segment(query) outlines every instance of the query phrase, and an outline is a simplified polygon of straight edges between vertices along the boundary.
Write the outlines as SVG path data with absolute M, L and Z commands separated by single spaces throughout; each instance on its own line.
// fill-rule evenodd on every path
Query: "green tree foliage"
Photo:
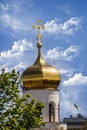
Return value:
M 44 106 L 42 102 L 40 102 L 35 99 L 31 100 L 28 105 L 23 102 L 26 102 L 27 98 L 31 97 L 29 96 L 31 95 L 25 95 L 27 96 L 20 97 L 19 92 L 19 83 L 20 85 L 19 78 L 20 80 L 19 76 L 20 76 L 18 72 L 17 74 L 15 70 L 13 70 L 10 72 L 5 72 L 5 69 L 2 69 L 2 71 L 0 75 L 0 128 L 1 128 L 0 130 L 25 130 L 31 128 L 29 127 L 33 128 L 38 127 L 44 124 L 42 114 L 42 110 Z

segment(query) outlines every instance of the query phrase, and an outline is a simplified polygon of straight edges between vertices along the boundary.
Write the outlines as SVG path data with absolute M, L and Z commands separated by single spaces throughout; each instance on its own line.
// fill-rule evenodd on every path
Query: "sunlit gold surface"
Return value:
M 23 87 L 26 89 L 40 89 L 38 88 L 47 89 L 57 89 L 61 79 L 60 78 L 60 72 L 59 74 L 58 70 L 51 66 L 46 63 L 42 57 L 40 49 L 42 46 L 41 41 L 40 43 L 40 39 L 38 40 L 37 38 L 38 42 L 37 44 L 38 50 L 38 55 L 36 60 L 34 64 L 26 69 L 23 73 L 22 75 Z M 39 22 L 37 27 L 35 26 L 36 29 L 39 25 L 41 27 L 39 24 L 40 24 L 40 20 Z M 40 34 L 40 31 L 39 32 Z

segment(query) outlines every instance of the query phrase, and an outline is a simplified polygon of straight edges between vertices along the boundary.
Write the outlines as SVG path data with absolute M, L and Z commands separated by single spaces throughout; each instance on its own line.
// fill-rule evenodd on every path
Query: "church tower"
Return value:
M 44 30 L 45 28 L 44 26 L 40 26 L 41 21 L 39 20 L 38 19 L 38 24 L 37 26 L 33 26 L 34 29 L 38 29 L 37 42 L 38 53 L 37 58 L 34 64 L 26 69 L 22 74 L 23 88 L 23 93 L 24 95 L 29 94 L 31 94 L 31 98 L 35 98 L 44 103 L 45 106 L 43 110 L 43 120 L 46 122 L 59 122 L 60 120 L 60 114 L 59 109 L 60 111 L 59 98 L 59 91 L 58 87 L 60 83 L 61 77 L 60 79 L 60 74 L 57 69 L 47 64 L 43 58 L 41 52 L 42 43 L 41 42 L 41 38 L 40 29 Z M 29 100 L 28 101 L 29 103 Z

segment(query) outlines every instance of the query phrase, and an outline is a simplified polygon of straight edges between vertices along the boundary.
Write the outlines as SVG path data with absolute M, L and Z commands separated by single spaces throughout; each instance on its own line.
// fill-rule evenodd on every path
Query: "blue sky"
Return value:
M 37 31 L 36 31 L 32 29 L 32 25 L 38 24 L 37 23 L 38 18 L 42 21 L 41 25 L 43 25 L 47 28 L 43 31 L 41 31 L 42 35 L 42 39 L 41 40 L 43 45 L 42 49 L 42 53 L 44 58 L 48 64 L 55 66 L 59 70 L 61 74 L 60 95 L 61 117 L 62 118 L 66 116 L 72 115 L 76 116 L 75 115 L 79 112 L 85 116 L 87 116 L 87 100 L 86 102 L 87 96 L 87 62 L 86 58 L 87 54 L 87 13 L 86 14 L 87 6 L 87 0 L 19 0 L 21 1 L 15 0 L 0 0 L 0 68 L 1 68 L 5 66 L 7 71 L 12 70 L 10 69 L 15 68 L 21 72 L 27 67 L 33 64 L 37 56 L 37 50 L 36 46 L 37 40 Z M 78 105 L 79 109 L 77 112 L 74 107 L 74 103 Z

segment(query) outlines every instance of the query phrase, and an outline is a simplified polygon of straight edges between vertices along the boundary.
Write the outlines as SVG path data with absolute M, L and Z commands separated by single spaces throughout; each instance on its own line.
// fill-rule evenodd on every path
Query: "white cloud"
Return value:
M 70 46 L 70 47 L 64 50 L 61 50 L 61 48 L 58 49 L 58 48 L 49 49 L 47 52 L 46 56 L 45 54 L 45 59 L 49 59 L 53 60 L 57 59 L 61 60 L 65 60 L 69 61 L 76 57 L 79 53 L 79 47 L 77 46 Z
M 5 27 L 9 27 L 13 29 L 14 30 L 22 30 L 26 29 L 27 31 L 27 28 L 20 20 L 15 17 L 8 14 L 3 14 L 0 18 L 0 19 L 2 22 L 4 26 Z
M 19 67 L 21 69 L 25 67 L 27 64 L 26 62 L 30 63 L 29 62 L 31 61 L 28 61 L 30 57 L 31 60 L 32 50 L 35 48 L 33 48 L 33 44 L 26 39 L 24 37 L 24 39 L 16 41 L 14 41 L 13 45 L 11 50 L 4 51 L 0 53 L 0 64 L 1 62 L 2 66 L 5 66 L 9 68 L 14 68 L 14 67 L 18 69 Z M 29 53 L 30 51 L 31 53 L 31 54 Z
M 32 24 L 29 22 L 33 21 L 31 20 L 35 18 L 33 17 L 32 19 L 33 11 L 31 16 L 31 14 L 30 13 L 31 18 L 27 24 L 27 19 L 23 17 L 22 16 L 21 11 L 23 11 L 21 6 L 20 4 L 16 5 L 18 4 L 4 4 L 0 3 L 0 22 L 5 28 L 9 28 L 13 29 L 13 31 L 30 30 L 29 24 Z M 45 27 L 46 27 L 45 31 L 49 33 L 53 33 L 64 34 L 69 35 L 73 34 L 73 33 L 81 28 L 81 18 L 77 17 L 73 17 L 68 20 L 62 23 L 57 23 L 61 20 L 57 19 L 51 20 L 50 22 L 48 21 L 46 22 Z M 26 17 L 28 16 L 25 13 Z M 68 11 L 67 8 L 66 10 Z
M 56 48 L 51 49 L 53 50 L 50 49 L 48 50 L 46 56 L 45 54 L 45 59 L 53 59 L 51 60 L 56 59 L 57 59 L 57 58 L 59 55 L 58 49 Z
M 64 81 L 63 84 L 65 86 L 78 86 L 87 85 L 87 76 L 85 76 L 81 73 L 77 73 L 79 74 L 74 74 L 74 76 L 69 78 L 69 79 Z
M 45 31 L 49 33 L 55 33 L 68 35 L 72 35 L 73 33 L 81 28 L 81 18 L 77 17 L 73 17 L 71 18 L 65 22 L 63 23 L 56 23 L 59 21 L 57 19 L 53 20 L 49 22 L 49 21 L 46 22 L 45 27 L 46 27 Z
M 20 71 L 26 68 L 26 66 L 25 62 L 21 62 L 14 67 L 14 68 L 19 71 Z
M 4 13 L 13 13 L 11 12 L 16 13 L 18 13 L 20 9 L 18 5 L 18 1 L 16 5 L 16 3 L 1 3 L 0 1 L 0 11 Z
M 13 47 L 12 46 L 12 51 L 16 51 L 17 53 L 17 51 L 22 52 L 26 50 L 28 50 L 33 49 L 33 45 L 32 42 L 30 42 L 24 38 L 24 39 L 18 41 L 16 42 L 15 40 Z
M 0 53 L 0 57 L 2 58 L 6 58 L 10 57 L 19 56 L 21 54 L 23 53 L 21 52 L 27 51 L 31 49 L 33 49 L 33 47 L 32 43 L 28 41 L 24 38 L 24 39 L 17 41 L 15 41 L 12 47 L 12 50 L 4 51 Z
M 59 69 L 60 74 L 63 75 L 68 76 L 66 77 L 71 77 L 73 73 L 73 69 L 66 69 L 68 68 L 64 69 L 63 68 Z
M 14 30 L 28 30 L 28 26 L 27 26 L 24 24 L 23 23 L 21 19 L 20 20 L 18 16 L 17 15 L 18 7 L 15 3 L 15 6 L 14 4 L 12 5 L 8 4 L 10 5 L 7 4 L 5 5 L 1 3 L 0 4 L 0 12 L 1 10 L 0 15 L 0 22 L 5 28 L 9 27 Z

